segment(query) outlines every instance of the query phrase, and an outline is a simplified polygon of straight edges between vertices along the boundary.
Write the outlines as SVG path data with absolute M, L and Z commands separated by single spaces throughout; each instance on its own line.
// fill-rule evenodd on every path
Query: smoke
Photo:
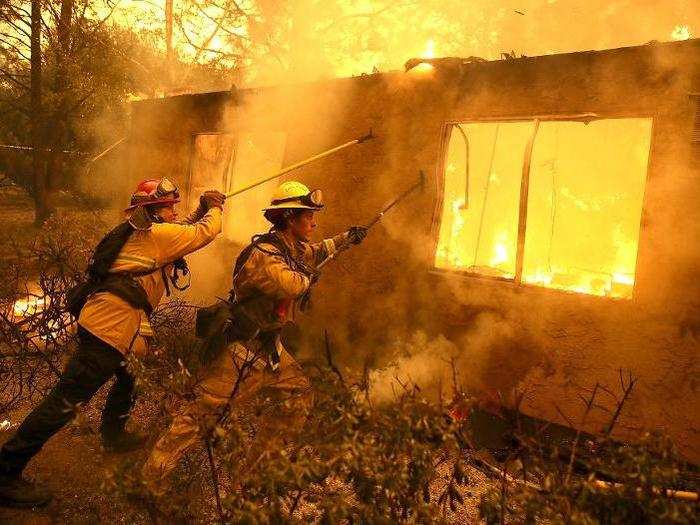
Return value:
M 392 356 L 388 363 L 370 372 L 369 377 L 370 395 L 373 400 L 380 402 L 392 400 L 406 390 L 416 388 L 428 398 L 448 400 L 453 396 L 456 390 L 469 392 L 475 395 L 491 394 L 495 396 L 506 394 L 519 387 L 529 371 L 536 366 L 547 368 L 549 363 L 532 339 L 523 329 L 519 329 L 515 322 L 492 312 L 477 314 L 470 328 L 448 338 L 441 334 L 431 339 L 426 332 L 419 330 L 381 350 L 382 354 Z
M 230 193 L 247 187 L 290 165 L 360 136 L 346 127 L 356 103 L 357 93 L 349 83 L 289 85 L 289 77 L 281 73 L 279 77 L 268 77 L 269 82 L 282 86 L 265 89 L 234 90 L 232 103 L 226 104 L 219 120 L 211 125 L 212 134 L 204 132 L 195 136 L 188 184 L 190 208 L 200 192 L 214 188 Z M 331 192 L 336 162 L 353 154 L 348 149 L 245 191 L 228 199 L 224 208 L 223 233 L 213 245 L 189 257 L 194 276 L 192 290 L 186 296 L 199 304 L 208 296 L 225 294 L 231 286 L 231 274 L 234 262 L 241 249 L 250 242 L 253 235 L 266 232 L 272 226 L 263 218 L 263 208 L 267 206 L 277 186 L 285 180 L 298 180 L 314 188 L 322 188 L 328 197 L 328 208 L 332 209 L 345 196 Z M 318 239 L 340 233 L 323 229 L 326 212 L 317 215 L 320 225 Z
M 460 353 L 458 347 L 443 336 L 430 340 L 425 332 L 417 331 L 406 341 L 397 341 L 395 345 L 384 351 L 395 357 L 385 366 L 371 371 L 369 375 L 369 383 L 370 397 L 377 402 L 392 401 L 406 389 L 412 389 L 416 387 L 429 395 L 436 395 L 441 398 L 450 392 L 445 390 L 450 386 L 451 363 L 458 359 Z

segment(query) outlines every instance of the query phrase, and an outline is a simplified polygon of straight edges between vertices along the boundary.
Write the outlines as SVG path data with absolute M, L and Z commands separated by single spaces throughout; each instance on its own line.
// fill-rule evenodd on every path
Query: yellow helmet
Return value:
M 296 181 L 287 181 L 278 186 L 272 197 L 270 205 L 262 210 L 265 211 L 291 209 L 308 209 L 317 211 L 323 208 L 322 198 L 322 194 L 321 190 L 311 190 L 305 185 Z

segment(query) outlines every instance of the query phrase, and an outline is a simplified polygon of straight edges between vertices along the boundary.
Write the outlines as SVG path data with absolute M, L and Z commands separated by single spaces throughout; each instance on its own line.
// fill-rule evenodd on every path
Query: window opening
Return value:
M 644 118 L 597 119 L 588 123 L 570 120 L 459 123 L 469 138 L 468 152 L 464 151 L 460 132 L 450 132 L 445 164 L 444 201 L 435 264 L 439 268 L 513 280 L 520 283 L 609 297 L 631 297 L 634 283 L 642 206 L 650 146 L 652 120 Z M 463 207 L 465 186 L 469 192 L 469 207 Z M 460 175 L 465 164 L 469 179 L 465 182 Z
M 482 206 L 479 221 L 476 244 L 474 255 L 474 261 L 478 260 L 479 249 L 481 242 L 484 218 L 490 185 L 492 178 L 490 175 L 492 173 L 497 141 L 499 133 L 500 125 L 497 123 L 495 131 L 495 136 L 493 141 L 489 163 L 487 172 Z M 465 202 L 467 202 L 468 184 L 468 177 L 465 180 Z M 468 150 L 465 150 L 466 159 L 469 159 L 468 154 Z M 468 168 L 465 168 L 465 173 L 468 173 Z M 464 207 L 460 207 L 460 209 L 466 209 L 466 204 Z M 470 162 L 463 163 L 468 166 Z M 457 125 L 460 130 L 462 128 Z
M 540 121 L 535 119 L 532 131 L 527 143 L 523 161 L 522 175 L 519 206 L 518 237 L 517 243 L 516 262 L 515 278 L 519 283 L 522 279 L 523 269 L 524 248 L 528 209 L 528 198 L 529 194 L 532 152 L 539 128 Z
M 198 134 L 193 136 L 192 149 L 187 187 L 186 201 L 188 210 L 192 211 L 197 207 L 200 194 L 204 191 L 211 189 L 220 189 L 225 187 L 226 172 L 234 151 L 232 134 Z
M 218 189 L 227 192 L 243 187 L 267 174 L 281 170 L 286 142 L 286 134 L 281 132 L 261 131 L 239 133 L 200 134 L 193 136 L 193 148 L 190 163 L 190 175 L 188 180 L 187 203 L 190 210 L 196 208 L 199 196 L 202 192 L 211 189 Z M 279 182 L 272 180 L 233 198 L 224 215 L 223 236 L 240 244 L 247 244 L 253 234 L 269 230 L 269 225 L 262 216 L 262 209 L 268 204 L 269 196 Z
M 469 163 L 464 161 L 464 201 L 462 205 L 462 209 L 468 208 L 469 204 Z M 469 142 L 468 137 L 466 133 L 463 128 L 459 124 L 455 124 L 454 128 L 458 130 L 463 139 L 464 143 L 465 155 L 465 159 L 469 159 Z

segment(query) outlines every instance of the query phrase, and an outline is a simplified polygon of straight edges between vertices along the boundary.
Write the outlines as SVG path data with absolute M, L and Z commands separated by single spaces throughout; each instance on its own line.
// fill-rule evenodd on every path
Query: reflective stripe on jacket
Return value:
M 153 270 L 150 274 L 135 277 L 146 293 L 150 304 L 155 308 L 161 300 L 165 292 L 165 283 L 160 268 L 164 267 L 166 275 L 172 274 L 172 262 L 203 247 L 210 242 L 221 232 L 222 222 L 220 208 L 213 208 L 203 215 L 195 213 L 181 223 L 154 223 L 149 230 L 136 230 L 125 244 L 109 272 L 141 272 Z M 118 297 L 108 292 L 101 292 L 90 297 L 81 312 L 78 323 L 94 335 L 124 353 L 133 350 L 138 352 L 146 350 L 146 343 L 143 337 L 150 337 L 154 335 L 147 316 L 142 310 L 134 308 Z

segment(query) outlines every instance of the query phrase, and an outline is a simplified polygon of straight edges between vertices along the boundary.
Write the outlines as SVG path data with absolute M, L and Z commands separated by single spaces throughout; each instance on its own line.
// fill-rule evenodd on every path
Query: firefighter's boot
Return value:
M 22 478 L 21 474 L 16 475 L 0 474 L 0 506 L 20 508 L 44 507 L 52 498 L 49 491 Z

